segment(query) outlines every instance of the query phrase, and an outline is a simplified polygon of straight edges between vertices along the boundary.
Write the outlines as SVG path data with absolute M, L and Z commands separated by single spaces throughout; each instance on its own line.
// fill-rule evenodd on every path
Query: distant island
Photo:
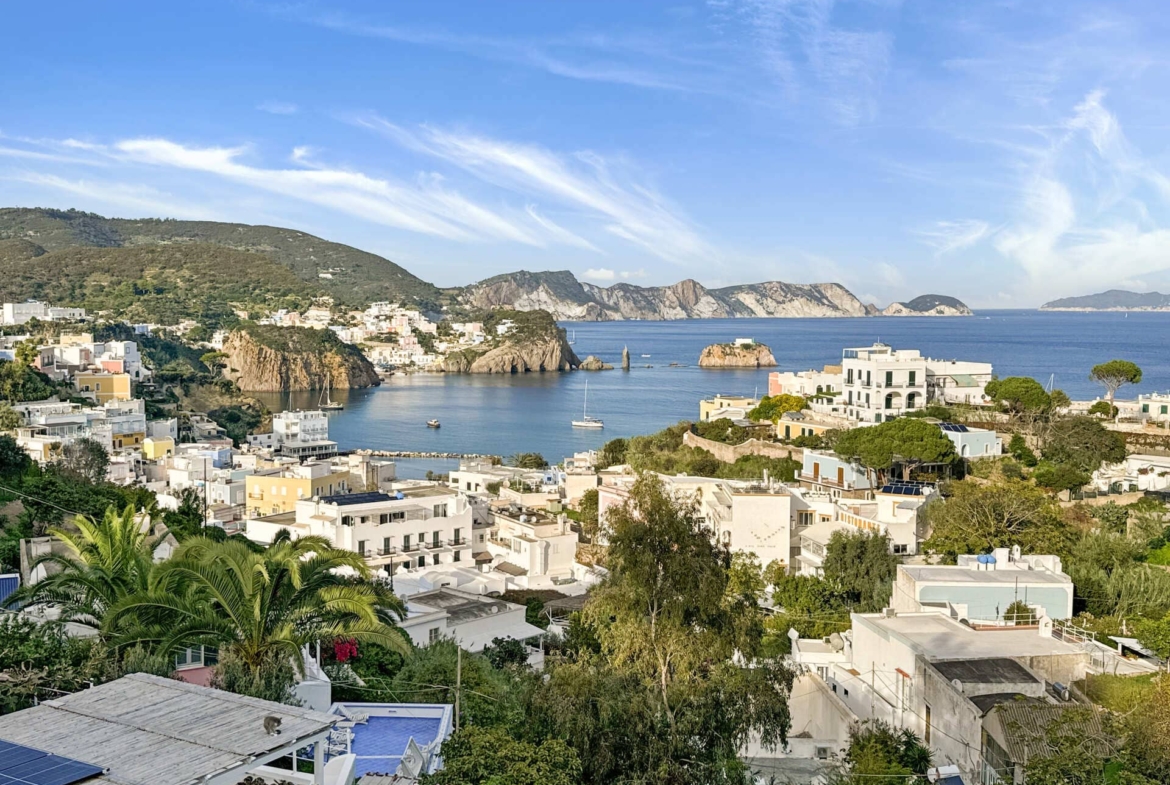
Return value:
M 1039 310 L 1057 311 L 1170 311 L 1170 295 L 1156 292 L 1140 293 L 1123 290 L 1109 290 L 1105 292 L 1083 296 L 1063 298 L 1048 302 L 1041 306 Z
M 570 271 L 517 272 L 492 277 L 458 290 L 455 294 L 462 303 L 470 307 L 489 309 L 547 310 L 559 320 L 590 321 L 762 317 L 971 316 L 971 310 L 958 299 L 941 295 L 924 295 L 905 302 L 894 303 L 884 309 L 864 303 L 843 286 L 836 283 L 796 284 L 774 281 L 709 289 L 691 278 L 668 286 L 648 287 L 619 283 L 606 287 L 579 281 Z

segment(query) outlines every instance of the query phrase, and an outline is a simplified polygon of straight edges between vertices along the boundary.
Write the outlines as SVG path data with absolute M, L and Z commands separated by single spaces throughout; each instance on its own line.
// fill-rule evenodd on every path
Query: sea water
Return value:
M 979 312 L 974 317 L 907 317 L 687 320 L 663 322 L 638 321 L 564 324 L 575 335 L 574 351 L 582 358 L 592 353 L 616 367 L 615 371 L 505 375 L 397 374 L 373 390 L 334 391 L 333 398 L 346 404 L 344 411 L 330 413 L 330 433 L 343 450 L 353 448 L 508 455 L 519 452 L 538 452 L 554 462 L 581 450 L 599 447 L 609 439 L 653 432 L 680 420 L 697 418 L 699 400 L 717 394 L 765 394 L 769 370 L 802 370 L 840 363 L 842 349 L 881 341 L 898 348 L 914 348 L 933 358 L 991 362 L 998 376 L 1027 375 L 1063 390 L 1075 399 L 1093 398 L 1102 390 L 1087 377 L 1093 364 L 1116 358 L 1130 359 L 1143 368 L 1144 380 L 1134 388 L 1124 388 L 1121 395 L 1170 389 L 1170 313 L 1074 313 L 1003 310 Z M 723 370 L 697 368 L 697 360 L 704 345 L 748 337 L 770 346 L 779 364 L 777 369 Z M 273 409 L 314 407 L 318 393 L 261 396 Z M 426 470 L 447 471 L 454 462 L 437 460 L 402 460 L 401 476 L 422 476 Z M 570 422 L 583 414 L 585 380 L 589 381 L 587 413 L 605 420 L 604 430 L 574 429 Z M 619 370 L 622 347 L 630 347 L 631 371 Z M 442 421 L 439 430 L 425 427 L 431 417 Z

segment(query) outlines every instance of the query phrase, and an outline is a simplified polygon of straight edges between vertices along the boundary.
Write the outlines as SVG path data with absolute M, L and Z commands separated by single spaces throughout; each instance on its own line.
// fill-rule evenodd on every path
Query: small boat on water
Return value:
M 427 421 L 426 425 L 430 428 L 439 428 L 441 427 L 439 419 L 432 419 Z
M 323 390 L 322 400 L 319 401 L 319 409 L 325 411 L 336 411 L 345 409 L 343 403 L 332 400 L 330 388 L 328 386 Z
M 644 358 L 649 358 L 652 356 L 649 354 L 642 354 L 641 357 Z
M 585 382 L 585 395 L 583 407 L 583 418 L 580 420 L 575 420 L 571 421 L 572 427 L 577 428 L 599 429 L 604 428 L 604 423 L 601 419 L 587 415 L 587 405 L 588 381 Z

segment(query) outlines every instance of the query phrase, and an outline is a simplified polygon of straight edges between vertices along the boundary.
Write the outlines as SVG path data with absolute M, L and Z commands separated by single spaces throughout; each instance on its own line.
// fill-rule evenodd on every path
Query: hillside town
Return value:
M 686 689 L 704 691 L 736 669 L 753 676 L 743 700 L 781 701 L 770 719 L 746 713 L 722 748 L 754 782 L 849 782 L 858 744 L 901 733 L 919 757 L 904 774 L 950 785 L 1032 782 L 1075 738 L 1092 737 L 1088 759 L 1159 772 L 1166 759 L 1139 746 L 1118 694 L 1140 694 L 1143 705 L 1166 707 L 1170 565 L 1168 395 L 1115 396 L 1141 370 L 1120 359 L 1095 367 L 1106 396 L 1077 402 L 1026 377 L 998 378 L 990 364 L 928 357 L 881 343 L 842 349 L 839 361 L 819 370 L 770 372 L 764 397 L 718 394 L 695 402 L 695 418 L 659 434 L 613 439 L 601 449 L 547 459 L 534 453 L 470 459 L 433 480 L 404 479 L 380 451 L 343 449 L 331 438 L 329 410 L 285 410 L 236 438 L 208 414 L 159 406 L 176 382 L 139 347 L 161 333 L 154 325 L 123 325 L 119 339 L 102 339 L 80 311 L 9 302 L 0 372 L 25 375 L 0 417 L 0 492 L 6 498 L 0 639 L 39 640 L 46 653 L 0 662 L 0 740 L 62 759 L 101 782 L 145 783 L 142 758 L 125 753 L 149 744 L 166 782 L 269 783 L 455 783 L 495 745 L 528 745 L 571 782 L 612 776 L 620 763 L 584 760 L 574 747 L 513 740 L 490 707 L 539 684 L 540 702 L 573 701 L 575 668 L 642 656 L 691 658 L 706 675 Z M 271 314 L 272 326 L 328 329 L 387 364 L 433 365 L 425 335 L 435 350 L 484 340 L 482 323 L 436 325 L 417 313 L 378 302 L 340 327 L 327 309 Z M 295 634 L 243 611 L 249 596 L 262 603 L 322 604 Z M 654 601 L 681 638 L 660 641 L 643 616 L 646 563 L 669 585 Z M 313 587 L 314 596 L 270 595 L 240 572 L 245 567 Z M 48 341 L 18 331 L 40 322 L 60 322 Z M 175 725 L 196 711 L 216 718 L 206 728 Z M 135 722 L 116 707 L 138 705 L 156 719 Z M 655 670 L 680 690 L 696 675 Z M 117 743 L 103 743 L 93 721 L 116 730 Z M 707 572 L 718 590 L 712 598 L 694 577 Z M 185 606 L 172 581 L 203 598 Z M 68 663 L 83 649 L 101 668 Z M 516 711 L 549 711 L 543 703 L 515 705 Z

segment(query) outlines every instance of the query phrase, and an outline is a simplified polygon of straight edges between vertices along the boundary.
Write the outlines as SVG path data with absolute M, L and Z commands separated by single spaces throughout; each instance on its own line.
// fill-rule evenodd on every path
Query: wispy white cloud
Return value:
M 920 229 L 915 232 L 922 242 L 935 249 L 936 257 L 968 248 L 977 244 L 989 236 L 993 230 L 988 222 L 975 219 L 965 219 L 953 221 L 938 221 L 928 228 Z
M 123 215 L 134 217 L 165 217 L 195 220 L 231 220 L 217 210 L 178 198 L 174 195 L 146 185 L 97 180 L 69 179 L 54 175 L 37 173 L 25 173 L 10 177 L 9 179 L 85 198 L 118 211 Z
M 646 40 L 592 35 L 561 36 L 543 39 L 525 39 L 462 34 L 438 28 L 422 29 L 399 25 L 380 23 L 338 12 L 319 13 L 281 8 L 280 12 L 307 23 L 345 34 L 442 49 L 492 61 L 524 66 L 569 79 L 683 92 L 712 90 L 705 75 L 696 69 L 689 76 L 681 74 L 671 64 L 692 63 L 662 44 L 644 45 Z
M 412 132 L 373 115 L 355 119 L 357 124 L 379 132 L 403 145 L 460 167 L 486 182 L 530 196 L 538 194 L 587 213 L 600 222 L 605 231 L 663 259 L 679 263 L 715 260 L 718 256 L 679 210 L 651 186 L 635 177 L 623 163 L 590 151 L 559 155 L 539 146 L 518 143 L 472 134 L 424 127 Z
M 590 280 L 597 281 L 608 282 L 615 281 L 617 277 L 617 273 L 613 269 L 603 268 L 591 268 L 584 271 L 582 277 Z
M 298 113 L 299 109 L 298 105 L 294 103 L 274 100 L 267 100 L 255 107 L 260 111 L 276 115 L 292 115 Z
M 1027 160 L 1025 179 L 1015 201 L 1013 218 L 995 237 L 994 246 L 1002 255 L 1022 268 L 1033 291 L 1046 295 L 1081 293 L 1114 286 L 1120 281 L 1170 269 L 1170 180 L 1155 162 L 1143 156 L 1126 137 L 1116 116 L 1104 106 L 1104 93 L 1095 90 L 1088 93 L 1062 125 L 1064 133 L 1054 137 L 1047 156 Z
M 786 101 L 820 101 L 836 120 L 845 126 L 871 120 L 877 113 L 878 101 L 893 53 L 893 36 L 885 29 L 847 29 L 833 22 L 834 0 L 709 0 L 708 4 L 717 17 L 726 23 L 722 27 L 727 35 L 744 37 L 761 68 L 770 75 Z

